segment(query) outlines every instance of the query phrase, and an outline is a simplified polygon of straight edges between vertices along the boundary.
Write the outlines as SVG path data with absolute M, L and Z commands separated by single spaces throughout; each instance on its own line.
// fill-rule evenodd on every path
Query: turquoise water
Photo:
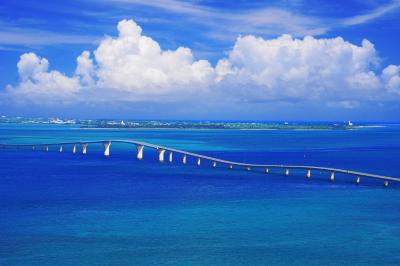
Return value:
M 303 171 L 291 171 L 289 178 L 278 172 L 267 174 L 222 168 L 213 169 L 205 162 L 197 169 L 193 157 L 186 166 L 181 165 L 179 157 L 174 157 L 174 164 L 157 163 L 155 150 L 145 150 L 143 162 L 135 160 L 135 146 L 112 144 L 110 158 L 103 158 L 100 145 L 88 145 L 88 155 L 72 154 L 71 147 L 64 147 L 64 153 L 60 154 L 55 147 L 48 152 L 25 149 L 0 151 L 0 265 L 398 265 L 400 257 L 400 185 L 391 183 L 388 188 L 383 188 L 382 182 L 362 179 L 359 186 L 354 185 L 354 177 L 337 175 L 333 184 L 328 181 L 328 174 L 314 172 L 311 180 L 305 180 Z M 237 161 L 264 163 L 310 164 L 352 169 L 399 177 L 400 153 L 400 126 L 346 131 L 298 131 L 138 130 L 83 130 L 70 126 L 20 125 L 0 125 L 0 142 L 20 143 L 99 139 L 136 139 L 197 152 Z

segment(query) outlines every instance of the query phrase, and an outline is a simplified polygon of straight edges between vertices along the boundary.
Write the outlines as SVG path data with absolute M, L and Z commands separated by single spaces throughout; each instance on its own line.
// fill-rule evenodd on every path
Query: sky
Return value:
M 346 1 L 298 0 L 265 1 L 255 0 L 220 1 L 210 0 L 63 0 L 15 0 L 0 1 L 0 115 L 36 117 L 151 119 L 228 120 L 318 120 L 400 121 L 400 0 L 350 0 Z

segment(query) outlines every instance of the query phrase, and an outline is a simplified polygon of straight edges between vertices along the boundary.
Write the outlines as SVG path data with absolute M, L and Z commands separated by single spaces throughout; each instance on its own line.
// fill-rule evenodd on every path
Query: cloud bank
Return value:
M 72 76 L 68 76 L 56 70 L 49 70 L 49 61 L 33 53 L 24 53 L 17 64 L 20 81 L 18 85 L 8 85 L 5 91 L 0 97 L 11 102 L 39 105 L 53 105 L 77 103 L 95 104 L 99 102 L 118 103 L 164 102 L 175 103 L 184 102 L 193 104 L 200 101 L 221 103 L 225 104 L 243 102 L 265 102 L 276 101 L 287 102 L 310 101 L 326 102 L 327 106 L 341 106 L 345 108 L 353 108 L 365 101 L 391 101 L 400 99 L 400 66 L 392 65 L 385 67 L 380 66 L 381 61 L 373 44 L 366 39 L 359 45 L 347 42 L 340 37 L 324 39 L 309 37 L 298 39 L 285 35 L 272 39 L 265 39 L 251 35 L 239 36 L 234 45 L 225 58 L 220 59 L 214 67 L 206 60 L 195 60 L 190 48 L 180 47 L 175 50 L 163 50 L 155 40 L 143 35 L 141 27 L 132 20 L 123 20 L 118 23 L 118 37 L 105 36 L 94 52 L 84 51 L 77 59 L 76 70 Z

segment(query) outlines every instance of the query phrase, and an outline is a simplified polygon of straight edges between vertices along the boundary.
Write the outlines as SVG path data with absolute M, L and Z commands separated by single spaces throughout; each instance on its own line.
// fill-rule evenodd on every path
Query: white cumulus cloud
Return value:
M 53 104 L 66 103 L 70 102 L 74 96 L 78 93 L 80 86 L 79 78 L 73 77 L 69 77 L 57 71 L 48 71 L 49 64 L 47 59 L 38 57 L 35 53 L 26 53 L 21 56 L 17 66 L 21 81 L 17 86 L 7 86 L 6 90 L 8 95 L 17 102 L 23 103 L 24 102 L 32 102 L 39 105 L 49 103 Z
M 400 66 L 392 65 L 390 65 L 384 69 L 383 72 L 382 76 L 386 87 L 388 91 L 398 94 L 400 94 Z
M 207 88 L 210 82 L 213 78 L 213 69 L 209 62 L 205 60 L 194 61 L 193 56 L 190 49 L 182 47 L 172 50 L 162 51 L 158 43 L 149 37 L 142 35 L 142 30 L 136 23 L 131 20 L 123 20 L 118 23 L 118 28 L 119 34 L 117 38 L 107 37 L 102 41 L 94 53 L 98 68 L 96 73 L 97 87 L 124 92 L 134 100 L 138 98 L 143 99 L 156 95 L 166 95 L 180 93 L 193 93 L 194 90 Z
M 150 102 L 179 102 L 185 99 L 186 103 L 211 100 L 229 106 L 228 102 L 234 104 L 239 101 L 249 102 L 253 101 L 262 102 L 278 101 L 282 102 L 311 101 L 327 102 L 327 106 L 342 106 L 346 108 L 357 108 L 362 101 L 383 101 L 397 99 L 400 95 L 400 66 L 390 65 L 379 72 L 381 61 L 373 44 L 366 39 L 359 45 L 353 44 L 340 37 L 334 38 L 322 38 L 306 37 L 301 40 L 286 34 L 274 39 L 265 39 L 251 35 L 240 36 L 226 57 L 219 60 L 214 68 L 207 60 L 195 60 L 190 48 L 180 47 L 174 50 L 163 50 L 157 42 L 151 38 L 143 35 L 141 27 L 132 20 L 123 20 L 118 23 L 118 35 L 114 37 L 106 36 L 93 52 L 83 51 L 77 59 L 76 70 L 72 76 L 67 76 L 56 70 L 49 70 L 48 60 L 31 53 L 23 54 L 17 65 L 21 83 L 14 86 L 9 85 L 2 97 L 8 97 L 19 102 L 32 102 L 36 104 L 80 102 L 95 103 L 99 101 Z
M 81 82 L 82 84 L 87 86 L 91 86 L 94 84 L 94 80 L 93 80 L 95 73 L 93 62 L 93 61 L 90 57 L 90 52 L 88 51 L 84 51 L 77 59 L 77 66 L 75 71 L 75 75 L 81 78 Z
M 341 101 L 355 99 L 372 99 L 381 96 L 383 89 L 381 78 L 373 70 L 378 65 L 379 59 L 373 44 L 366 40 L 359 46 L 347 42 L 340 37 L 329 39 L 317 39 L 309 36 L 302 39 L 295 39 L 287 34 L 275 39 L 267 40 L 250 35 L 238 38 L 228 57 L 219 61 L 216 67 L 217 79 L 220 83 L 228 83 L 231 91 L 235 90 L 244 97 L 262 100 L 303 100 L 324 99 Z

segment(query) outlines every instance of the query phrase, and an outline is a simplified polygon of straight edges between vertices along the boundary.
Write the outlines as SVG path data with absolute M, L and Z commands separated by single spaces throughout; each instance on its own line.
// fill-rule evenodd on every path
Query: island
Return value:
M 37 118 L 15 117 L 0 116 L 0 123 L 35 124 L 71 125 L 84 129 L 196 129 L 247 130 L 349 130 L 358 128 L 373 127 L 377 126 L 364 124 L 354 125 L 351 121 L 331 122 L 326 122 L 278 121 L 202 121 L 168 120 L 140 120 L 100 119 L 86 119 L 64 118 Z

